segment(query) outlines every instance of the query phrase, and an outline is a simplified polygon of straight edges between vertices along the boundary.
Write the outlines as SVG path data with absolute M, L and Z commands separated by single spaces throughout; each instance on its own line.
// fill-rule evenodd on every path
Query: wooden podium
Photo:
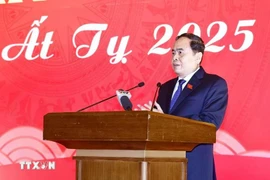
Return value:
M 53 141 L 64 145 L 66 148 L 77 149 L 75 158 L 76 162 L 76 174 L 77 180 L 187 180 L 187 160 L 185 156 L 185 151 L 190 151 L 197 145 L 201 143 L 214 143 L 216 139 L 216 127 L 212 124 L 164 114 L 146 111 L 122 111 L 120 112 L 79 112 L 73 113 L 50 113 L 44 116 L 44 128 L 43 139 Z

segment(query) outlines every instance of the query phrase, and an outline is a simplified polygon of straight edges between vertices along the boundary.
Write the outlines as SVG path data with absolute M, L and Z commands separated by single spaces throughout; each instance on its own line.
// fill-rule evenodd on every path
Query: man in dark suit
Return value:
M 188 118 L 195 120 L 212 123 L 218 128 L 219 128 L 223 120 L 228 100 L 228 90 L 226 82 L 224 79 L 216 75 L 206 73 L 201 66 L 201 62 L 203 57 L 205 46 L 203 40 L 199 37 L 190 33 L 185 33 L 177 37 L 174 46 L 172 49 L 172 67 L 178 77 L 170 80 L 163 84 L 160 88 L 154 111 Z M 194 148 L 191 152 L 187 152 L 188 164 L 187 173 L 188 180 L 216 180 L 213 152 L 213 145 L 207 144 L 203 144 Z M 150 104 L 146 104 L 144 107 L 139 105 L 139 109 L 149 109 L 152 104 L 150 101 Z

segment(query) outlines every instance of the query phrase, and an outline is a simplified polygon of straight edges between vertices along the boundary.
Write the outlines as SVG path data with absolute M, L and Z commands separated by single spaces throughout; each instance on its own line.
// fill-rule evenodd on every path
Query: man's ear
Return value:
M 202 60 L 202 56 L 203 56 L 202 52 L 197 52 L 196 55 L 196 59 L 198 62 L 198 64 L 200 64 Z

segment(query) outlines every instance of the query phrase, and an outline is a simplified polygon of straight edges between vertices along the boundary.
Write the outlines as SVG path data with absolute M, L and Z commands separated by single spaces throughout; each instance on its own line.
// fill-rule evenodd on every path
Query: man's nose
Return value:
M 179 55 L 177 53 L 173 55 L 173 61 L 175 61 L 179 60 Z

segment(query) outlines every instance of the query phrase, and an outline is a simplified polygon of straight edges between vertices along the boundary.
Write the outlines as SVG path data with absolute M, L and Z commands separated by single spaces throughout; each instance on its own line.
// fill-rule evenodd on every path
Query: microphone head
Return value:
M 161 87 L 161 83 L 159 81 L 157 84 L 157 87 Z
M 129 111 L 127 110 L 132 110 L 132 104 L 130 100 L 127 96 L 122 96 L 120 99 L 121 104 L 124 109 L 124 110 Z
M 145 83 L 144 82 L 140 82 L 138 85 L 138 87 L 141 87 L 145 85 Z

